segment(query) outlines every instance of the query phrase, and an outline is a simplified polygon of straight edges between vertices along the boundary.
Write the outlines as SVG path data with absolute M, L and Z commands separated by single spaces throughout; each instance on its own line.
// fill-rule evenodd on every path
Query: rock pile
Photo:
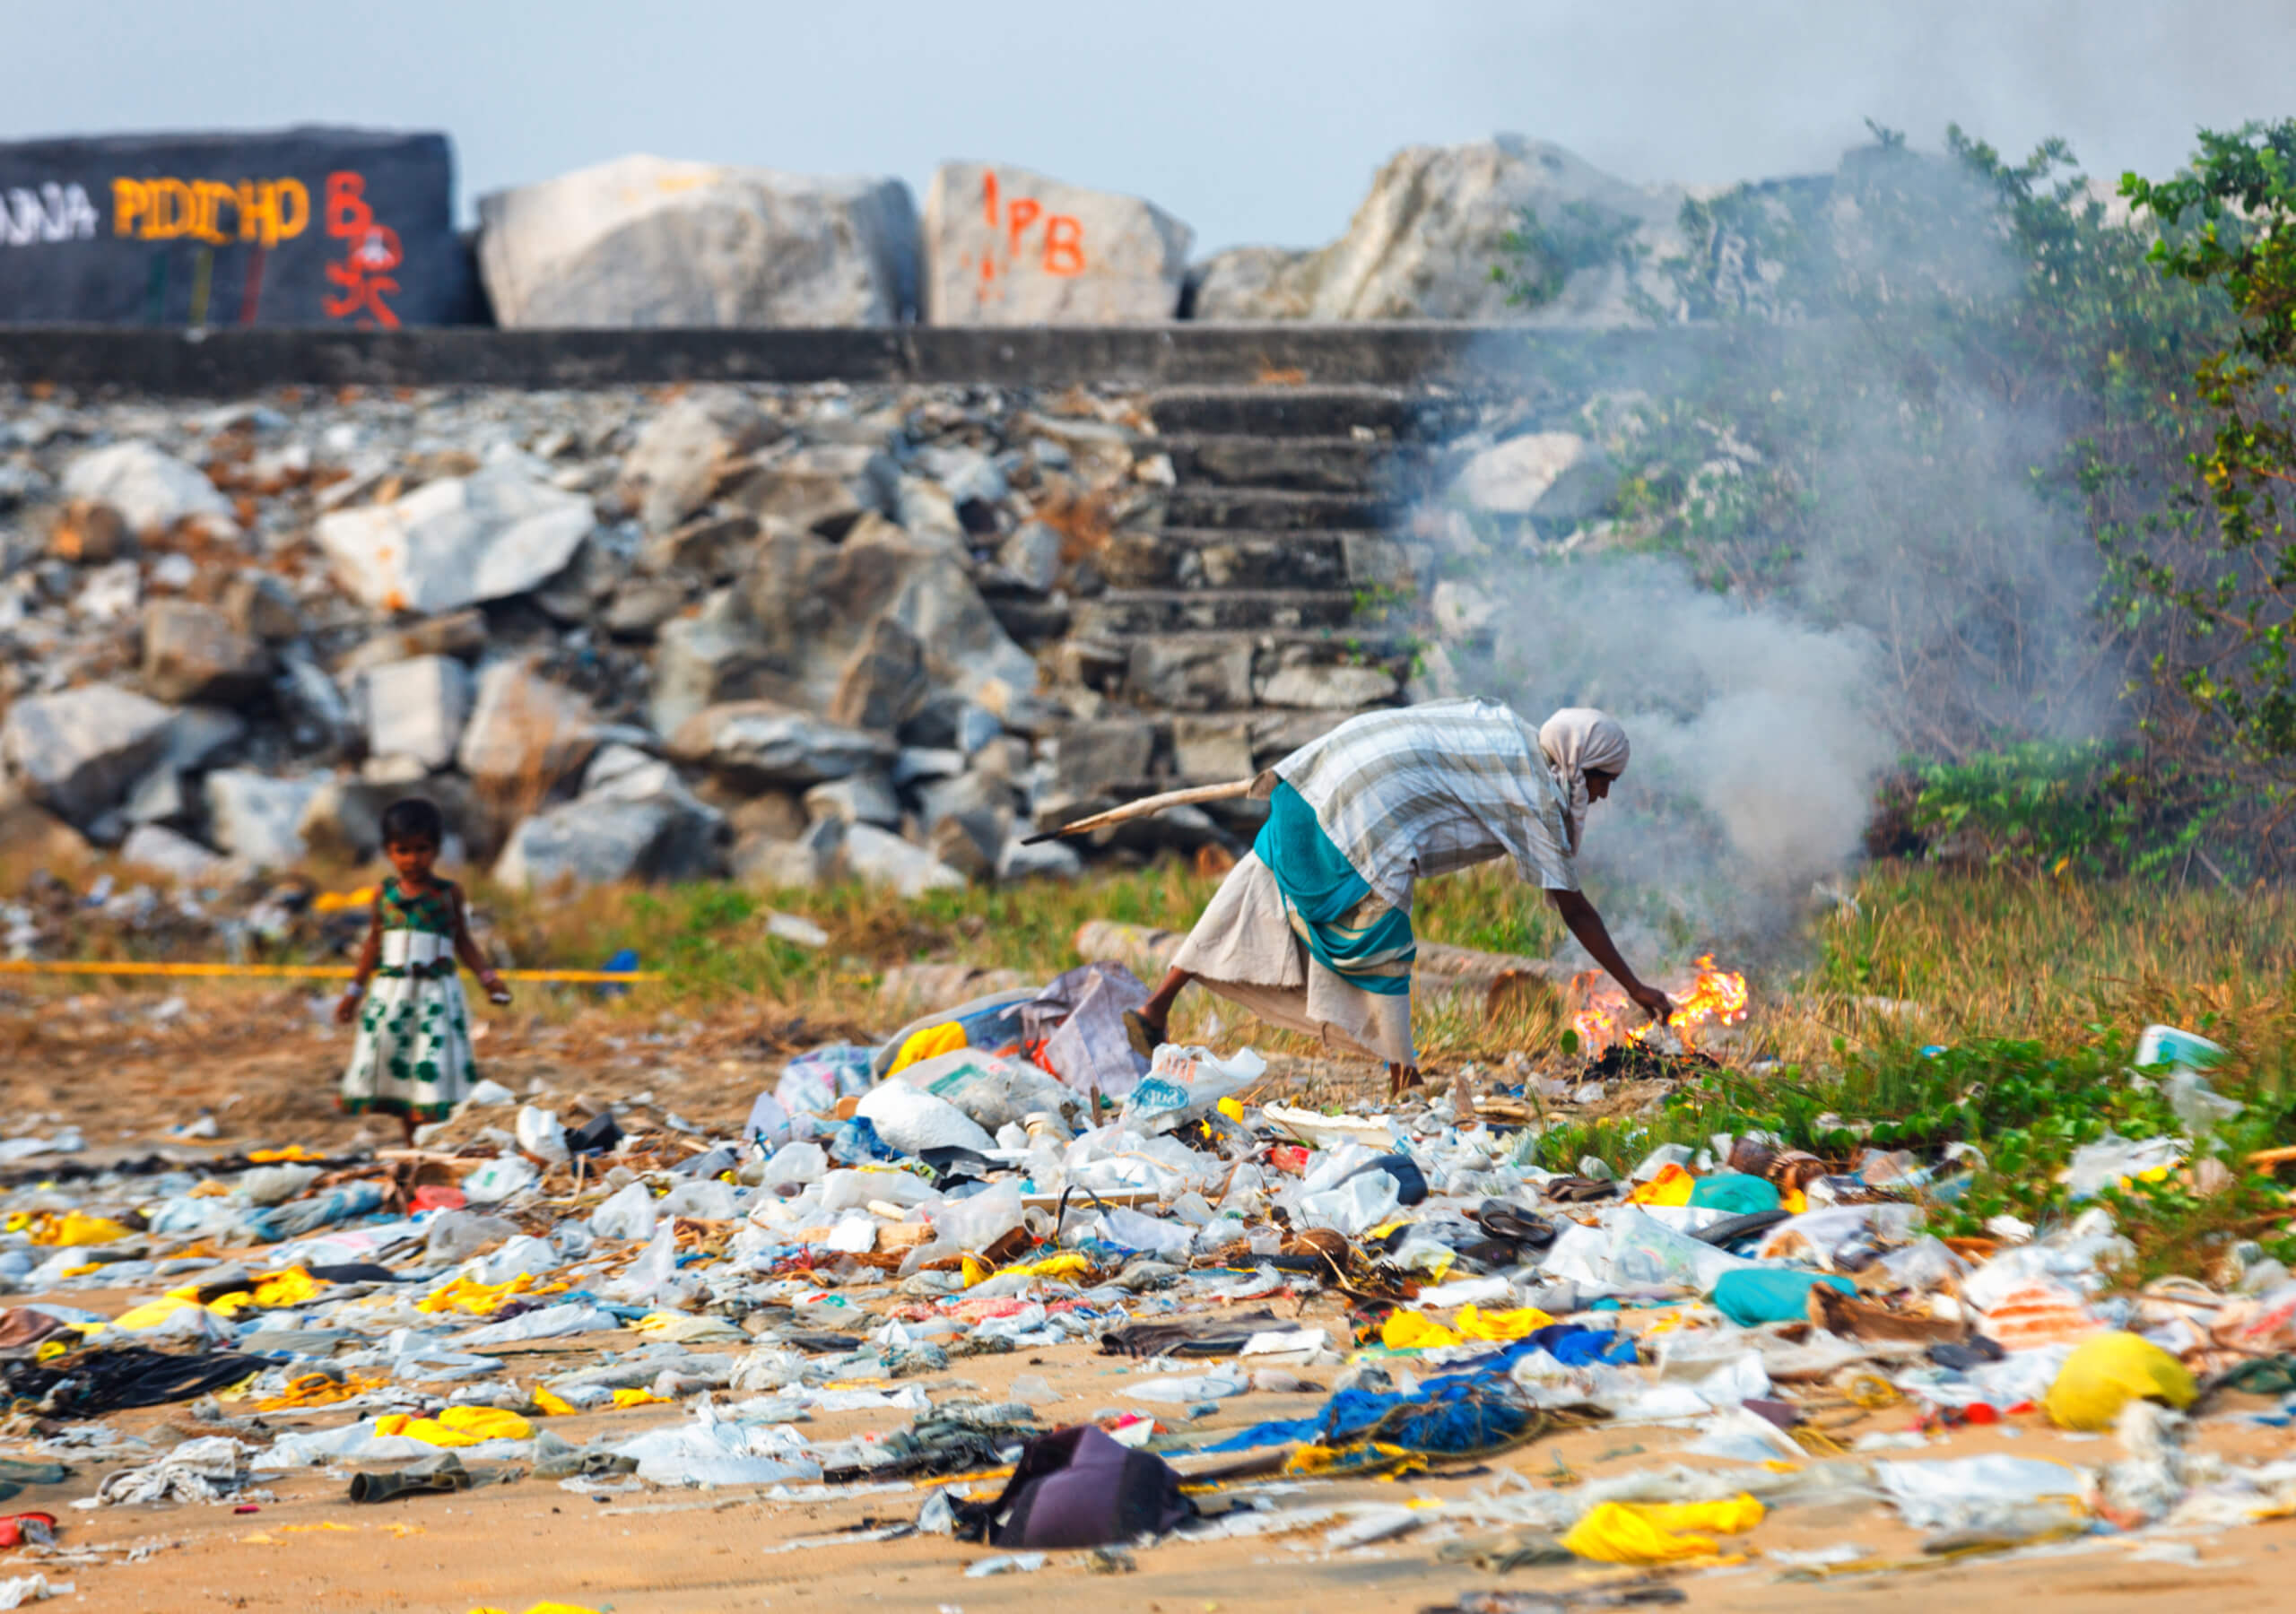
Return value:
M 182 880 L 372 856 L 383 806 L 414 793 L 442 806 L 463 855 L 515 885 L 726 875 L 785 887 L 857 874 L 912 893 L 952 882 L 1073 872 L 1090 845 L 1022 846 L 1027 835 L 1153 789 L 1245 777 L 1362 708 L 1461 691 L 1443 647 L 1486 631 L 1495 609 L 1468 581 L 1522 547 L 1601 543 L 1620 475 L 1584 410 L 1362 387 L 1275 385 L 1154 393 L 819 386 L 579 392 L 287 393 L 222 405 L 0 398 L 0 841 L 55 852 L 87 842 Z M 1250 807 L 1182 811 L 1118 832 L 1127 853 L 1248 839 Z

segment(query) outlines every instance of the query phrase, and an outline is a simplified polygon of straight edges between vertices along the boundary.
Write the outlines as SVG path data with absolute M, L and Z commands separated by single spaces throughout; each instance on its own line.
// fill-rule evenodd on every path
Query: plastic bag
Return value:
M 1384 1170 L 1372 1170 L 1348 1178 L 1339 1185 L 1318 1193 L 1303 1194 L 1300 1199 L 1294 1220 L 1306 1226 L 1328 1228 L 1352 1238 L 1392 1219 L 1401 1207 L 1397 1180 Z
M 770 1186 L 786 1183 L 804 1184 L 821 1181 L 828 1171 L 828 1156 L 818 1144 L 808 1141 L 793 1141 L 782 1146 L 765 1163 L 760 1180 L 761 1184 Z
M 900 1068 L 889 1080 L 923 1091 L 951 1105 L 987 1132 L 1022 1121 L 1032 1112 L 1057 1112 L 1077 1102 L 1077 1095 L 1032 1064 L 966 1047 Z
M 426 1260 L 434 1264 L 458 1263 L 487 1246 L 520 1235 L 518 1225 L 504 1218 L 483 1215 L 464 1210 L 446 1210 L 432 1219 L 426 1230 Z
M 862 1045 L 832 1044 L 796 1055 L 788 1061 L 772 1095 L 787 1114 L 822 1114 L 833 1109 L 839 1098 L 865 1094 L 874 1083 L 870 1066 L 877 1050 Z
M 881 1140 L 903 1154 L 915 1156 L 928 1149 L 953 1147 L 985 1152 L 996 1148 L 992 1135 L 950 1103 L 896 1080 L 881 1084 L 860 1100 L 856 1115 L 869 1122 Z
M 1102 1237 L 1121 1248 L 1141 1250 L 1178 1258 L 1186 1254 L 1192 1241 L 1192 1231 L 1183 1225 L 1121 1207 L 1113 1207 L 1100 1213 Z
M 541 1175 L 533 1163 L 520 1156 L 503 1156 L 488 1161 L 462 1179 L 460 1185 L 467 1202 L 474 1204 L 499 1203 L 534 1185 Z
M 1022 1202 L 1018 1187 L 1009 1183 L 1000 1183 L 966 1199 L 944 1202 L 929 1213 L 935 1236 L 970 1252 L 982 1251 L 1022 1222 Z
M 624 1185 L 595 1210 L 588 1219 L 589 1231 L 600 1237 L 635 1240 L 651 1237 L 658 1216 L 655 1202 L 643 1183 L 633 1182 Z
M 2187 1149 L 2180 1138 L 2161 1137 L 2137 1141 L 2110 1136 L 2077 1149 L 2059 1179 L 2069 1186 L 2071 1198 L 2076 1202 L 2094 1197 L 2106 1188 L 2124 1184 L 2134 1179 L 2157 1180 L 2185 1158 Z
M 2191 1404 L 2198 1391 L 2192 1375 L 2179 1361 L 2155 1344 L 2131 1332 L 2113 1332 L 2092 1336 L 2075 1347 L 2060 1369 L 2043 1403 L 2051 1419 L 2064 1428 L 2087 1432 L 2109 1430 L 2129 1401 L 2144 1399 L 2161 1401 L 2180 1410 Z
M 757 1095 L 743 1127 L 742 1139 L 764 1150 L 771 1150 L 788 1141 L 792 1131 L 792 1115 L 774 1093 L 761 1092 Z
M 1622 1206 L 1610 1221 L 1610 1253 L 1611 1281 L 1622 1283 L 1669 1283 L 1707 1293 L 1726 1272 L 1753 1269 L 1757 1265 L 1669 1228 L 1637 1208 Z
M 1744 1493 L 1726 1500 L 1652 1504 L 1603 1502 L 1589 1510 L 1561 1540 L 1562 1547 L 1580 1557 L 1601 1562 L 1638 1565 L 1670 1563 L 1714 1555 L 1718 1550 L 1713 1540 L 1687 1532 L 1708 1531 L 1721 1534 L 1740 1534 L 1759 1525 L 1766 1512 L 1761 1502 Z
M 565 1129 L 554 1113 L 532 1106 L 523 1106 L 519 1110 L 513 1126 L 519 1148 L 528 1154 L 547 1162 L 563 1162 L 570 1157 L 565 1139 Z
M 322 1174 L 315 1167 L 293 1163 L 257 1167 L 241 1175 L 233 1188 L 236 1194 L 251 1204 L 272 1207 L 293 1198 L 309 1187 Z
M 1723 1273 L 1715 1284 L 1710 1299 L 1729 1321 L 1744 1328 L 1764 1323 L 1802 1321 L 1807 1318 L 1809 1290 L 1821 1282 L 1847 1294 L 1856 1294 L 1855 1286 L 1849 1280 L 1834 1275 L 1773 1269 L 1751 1269 Z
M 678 1184 L 654 1206 L 657 1216 L 680 1216 L 696 1219 L 719 1221 L 734 1219 L 739 1213 L 733 1188 L 715 1179 L 700 1179 Z
M 1987 1519 L 2000 1516 L 2005 1508 L 2048 1502 L 2063 1506 L 2067 1519 L 2080 1516 L 2081 1501 L 2089 1488 L 2089 1477 L 2080 1469 L 2048 1460 L 1991 1454 L 1929 1461 L 1878 1461 L 1874 1465 L 1874 1476 L 1910 1528 L 1927 1531 L 1980 1527 Z
M 1125 1099 L 1121 1115 L 1123 1124 L 1150 1132 L 1165 1132 L 1210 1110 L 1222 1099 L 1240 1092 L 1259 1080 L 1265 1071 L 1265 1059 L 1248 1047 L 1224 1059 L 1207 1049 L 1166 1043 L 1156 1048 L 1149 1072 Z

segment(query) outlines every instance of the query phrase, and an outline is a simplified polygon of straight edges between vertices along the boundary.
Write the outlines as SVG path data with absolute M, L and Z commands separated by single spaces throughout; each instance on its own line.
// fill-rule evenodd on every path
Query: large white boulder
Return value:
M 0 729 L 0 754 L 26 796 L 80 827 L 117 804 L 129 787 L 167 751 L 176 713 L 143 695 L 111 685 L 96 684 L 49 694 L 20 697 L 11 704 Z
M 230 504 L 203 473 L 144 440 L 131 440 L 89 450 L 74 460 L 64 475 L 63 490 L 67 498 L 96 500 L 110 506 L 138 533 L 161 533 L 188 517 L 208 517 L 235 530 L 238 525 Z
M 904 898 L 914 898 L 934 889 L 962 889 L 967 883 L 964 875 L 926 849 L 874 826 L 857 823 L 847 827 L 843 844 L 846 872 L 857 881 L 889 888 Z
M 368 669 L 360 676 L 370 754 L 376 757 L 405 757 L 419 760 L 426 770 L 439 770 L 454 759 L 472 701 L 469 670 L 455 657 L 431 655 L 416 656 Z
M 1454 495 L 1474 508 L 1495 514 L 1538 516 L 1551 522 L 1578 521 L 1606 508 L 1616 496 L 1619 477 L 1615 466 L 1588 439 L 1569 432 L 1532 432 L 1510 438 L 1476 453 L 1461 469 L 1452 486 Z
M 159 873 L 177 883 L 221 882 L 239 872 L 232 863 L 177 831 L 160 824 L 139 824 L 128 832 L 117 853 L 121 862 L 130 867 Z
M 1679 217 L 1685 193 L 1676 187 L 1637 187 L 1598 170 L 1561 147 L 1512 134 L 1457 146 L 1406 148 L 1384 165 L 1343 238 L 1321 249 L 1291 254 L 1274 248 L 1246 247 L 1216 256 L 1198 269 L 1195 315 L 1202 319 L 1448 319 L 1595 327 L 1648 323 L 1631 291 L 1660 294 L 1656 263 L 1680 247 Z M 1508 288 L 1492 280 L 1493 266 L 1518 265 L 1503 250 L 1502 238 L 1522 229 L 1525 208 L 1535 209 L 1553 284 L 1531 305 L 1509 303 Z
M 623 744 L 601 749 L 585 771 L 582 794 L 577 800 L 528 818 L 514 829 L 493 871 L 499 881 L 515 887 L 545 887 L 565 878 L 581 885 L 626 880 L 693 879 L 718 872 L 724 817 L 692 794 L 671 765 Z
M 1162 322 L 1177 317 L 1193 232 L 1188 226 L 1144 199 L 1069 185 L 1020 168 L 953 161 L 937 169 L 928 191 L 925 218 L 926 261 L 925 319 L 934 325 L 1115 324 Z
M 578 695 L 544 678 L 524 663 L 506 660 L 491 664 L 480 673 L 475 699 L 455 751 L 462 771 L 483 787 L 499 790 L 529 790 L 538 795 L 585 761 L 595 744 L 595 719 L 587 703 Z
M 239 700 L 262 690 L 270 679 L 271 657 L 257 641 L 234 625 L 225 612 L 215 607 L 179 598 L 151 601 L 144 609 L 142 676 L 148 690 L 169 703 Z
M 343 586 L 372 609 L 432 614 L 533 590 L 564 568 L 596 524 L 590 499 L 541 481 L 524 464 L 505 457 L 468 476 L 435 480 L 390 504 L 335 511 L 319 518 L 315 535 Z
M 883 771 L 892 760 L 896 748 L 887 736 L 848 728 L 767 700 L 720 702 L 691 716 L 678 729 L 670 748 L 677 758 L 754 786 L 805 786 L 865 771 Z
M 209 773 L 204 783 L 212 839 L 230 855 L 257 869 L 283 868 L 300 861 L 308 850 L 300 827 L 312 801 L 327 780 L 324 775 L 283 779 L 246 769 L 230 768 Z
M 690 326 L 891 325 L 916 302 L 917 223 L 912 197 L 899 179 L 811 176 L 633 155 L 481 199 L 480 265 L 497 319 L 504 326 Z

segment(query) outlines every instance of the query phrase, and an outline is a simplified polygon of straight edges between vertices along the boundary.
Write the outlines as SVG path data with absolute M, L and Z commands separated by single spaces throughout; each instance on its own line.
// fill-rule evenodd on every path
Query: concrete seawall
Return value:
M 1589 334 L 1443 323 L 1239 325 L 1184 322 L 1150 326 L 508 330 L 461 327 L 371 331 L 239 328 L 198 331 L 107 327 L 0 327 L 0 384 L 122 388 L 163 395 L 235 395 L 279 386 L 486 386 L 539 389 L 674 382 L 998 384 L 1249 385 L 1259 381 L 1477 387 L 1564 383 L 1594 372 L 1650 386 L 1715 352 L 1729 337 L 1709 327 Z

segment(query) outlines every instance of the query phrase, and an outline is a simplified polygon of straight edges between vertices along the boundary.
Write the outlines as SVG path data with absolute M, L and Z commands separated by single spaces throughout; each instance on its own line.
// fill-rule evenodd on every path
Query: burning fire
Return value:
M 1748 994 L 1744 975 L 1718 968 L 1710 954 L 1699 959 L 1687 985 L 1671 982 L 1665 986 L 1677 1009 L 1666 1023 L 1691 1046 L 1692 1028 L 1705 1024 L 1737 1025 L 1746 1019 Z M 1658 1028 L 1613 984 L 1604 977 L 1602 985 L 1587 993 L 1573 1024 L 1586 1054 L 1596 1056 L 1622 1041 L 1642 1042 Z

